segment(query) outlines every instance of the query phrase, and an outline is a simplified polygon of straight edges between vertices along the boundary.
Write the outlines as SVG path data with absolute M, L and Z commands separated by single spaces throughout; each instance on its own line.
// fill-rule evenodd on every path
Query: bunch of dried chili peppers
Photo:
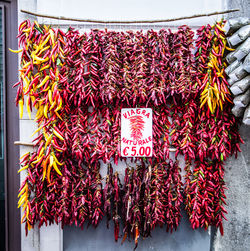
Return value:
M 196 61 L 200 79 L 202 84 L 197 94 L 196 99 L 196 106 L 192 108 L 192 112 L 197 114 L 192 116 L 193 120 L 191 121 L 190 126 L 193 130 L 191 140 L 194 145 L 194 155 L 190 155 L 186 156 L 186 180 L 184 189 L 185 191 L 185 206 L 191 222 L 192 228 L 204 227 L 206 229 L 210 226 L 217 226 L 223 236 L 223 226 L 222 221 L 225 217 L 226 209 L 225 194 L 224 169 L 223 165 L 226 158 L 234 154 L 237 158 L 237 152 L 241 150 L 239 144 L 243 142 L 238 131 L 238 122 L 231 112 L 232 104 L 227 82 L 225 76 L 224 70 L 226 66 L 224 55 L 226 48 L 226 40 L 223 29 L 224 22 L 221 21 L 212 26 L 208 25 L 199 29 L 197 33 L 198 37 L 196 41 L 197 49 L 196 54 Z
M 114 233 L 116 242 L 123 232 L 123 241 L 127 238 L 133 238 L 137 247 L 139 236 L 148 237 L 156 226 L 165 227 L 172 232 L 177 229 L 181 218 L 181 204 L 184 202 L 192 228 L 216 226 L 223 232 L 222 221 L 225 216 L 225 187 L 223 162 L 230 155 L 237 154 L 241 140 L 238 130 L 238 122 L 231 112 L 231 98 L 224 72 L 225 64 L 224 55 L 227 48 L 222 22 L 202 27 L 197 31 L 196 50 L 194 54 L 194 32 L 186 26 L 181 26 L 174 34 L 171 30 L 127 32 L 93 30 L 89 33 L 82 34 L 70 27 L 67 32 L 26 20 L 20 24 L 18 37 L 21 56 L 20 81 L 14 86 L 18 86 L 16 100 L 22 118 L 24 102 L 30 117 L 32 109 L 36 108 L 37 136 L 34 140 L 37 149 L 21 157 L 21 171 L 25 170 L 27 175 L 21 186 L 18 203 L 24 212 L 22 219 L 28 232 L 36 223 L 40 225 L 60 222 L 62 226 L 75 224 L 83 228 L 84 223 L 97 227 L 103 216 L 107 215 L 107 227 L 111 218 L 114 223 Z M 126 168 L 124 180 L 120 180 L 119 173 L 113 170 L 112 160 L 116 166 L 122 159 L 120 152 L 120 108 L 135 107 L 151 107 L 153 111 L 153 157 L 148 159 L 135 158 L 135 166 Z M 171 145 L 176 147 L 176 158 L 184 154 L 186 165 L 185 183 L 182 183 L 178 161 L 169 160 L 169 149 Z M 107 174 L 105 178 L 100 175 L 101 161 L 107 164 Z

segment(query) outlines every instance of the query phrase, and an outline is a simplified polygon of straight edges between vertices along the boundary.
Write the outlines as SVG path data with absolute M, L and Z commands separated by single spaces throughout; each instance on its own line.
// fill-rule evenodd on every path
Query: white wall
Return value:
M 117 0 L 93 0 L 89 1 L 75 0 L 67 1 L 69 0 L 56 0 L 52 1 L 44 0 L 37 0 L 37 11 L 46 12 L 49 14 L 88 18 L 115 19 L 155 19 L 195 14 L 204 12 L 217 11 L 222 9 L 223 5 L 222 1 L 214 0 L 188 0 L 190 1 L 178 0 L 173 1 L 167 0 L 127 0 L 123 1 Z
M 225 7 L 224 0 L 170 0 L 126 0 L 122 1 L 118 0 L 93 0 L 89 1 L 75 0 L 37 0 L 37 12 L 60 16 L 107 20 L 140 20 L 144 19 L 148 20 L 159 19 L 165 19 L 183 16 L 188 16 L 196 14 L 213 12 L 223 10 Z M 176 25 L 187 24 L 196 26 L 206 23 L 212 22 L 222 17 L 219 15 L 214 15 L 216 16 L 199 18 L 171 23 L 166 24 L 169 25 Z M 52 20 L 53 23 L 59 23 L 55 20 Z M 61 23 L 73 23 L 64 21 Z M 25 7 L 29 10 L 29 5 Z M 42 21 L 52 21 L 47 19 Z

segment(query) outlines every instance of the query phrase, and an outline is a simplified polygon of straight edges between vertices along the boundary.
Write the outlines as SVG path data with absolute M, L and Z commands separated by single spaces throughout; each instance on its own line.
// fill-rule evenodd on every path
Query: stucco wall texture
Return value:
M 228 212 L 227 217 L 228 221 L 224 221 L 223 225 L 224 227 L 224 236 L 222 236 L 217 232 L 212 243 L 211 250 L 216 251 L 246 251 L 250 250 L 250 126 L 241 125 L 240 132 L 245 144 L 241 146 L 242 152 L 239 154 L 237 159 L 233 158 L 228 159 L 225 166 L 225 180 L 228 190 L 226 191 L 227 199 L 227 204 L 226 208 Z M 227 9 L 239 8 L 242 11 L 234 13 L 228 15 L 228 18 L 242 16 L 246 16 L 250 17 L 250 0 L 226 0 Z
M 239 155 L 237 159 L 231 158 L 228 159 L 225 166 L 225 181 L 228 189 L 226 192 L 227 200 L 227 204 L 226 208 L 228 212 L 226 216 L 228 220 L 223 222 L 224 230 L 224 236 L 221 236 L 219 232 L 216 233 L 211 250 L 216 251 L 245 251 L 250 250 L 250 226 L 249 228 L 250 220 L 250 162 L 250 127 L 245 125 L 240 128 L 240 132 L 245 144 L 241 146 L 242 151 Z

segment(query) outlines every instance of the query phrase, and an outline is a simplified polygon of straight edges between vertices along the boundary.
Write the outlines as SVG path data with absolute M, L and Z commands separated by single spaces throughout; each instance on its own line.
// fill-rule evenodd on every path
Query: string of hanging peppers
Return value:
M 197 49 L 196 56 L 198 59 L 199 64 L 198 68 L 200 72 L 204 73 L 202 77 L 202 90 L 200 101 L 201 99 L 201 107 L 207 103 L 209 109 L 213 114 L 215 111 L 217 106 L 223 111 L 223 105 L 225 101 L 232 102 L 230 95 L 230 93 L 226 79 L 226 75 L 224 71 L 225 67 L 227 66 L 224 57 L 225 50 L 233 50 L 226 46 L 227 43 L 223 28 L 225 22 L 221 21 L 212 26 L 208 25 L 207 27 L 201 27 L 197 33 L 199 37 L 196 41 Z
M 103 216 L 107 215 L 107 227 L 113 219 L 115 240 L 123 235 L 122 242 L 129 238 L 133 239 L 137 248 L 139 236 L 148 237 L 156 226 L 164 226 L 172 232 L 177 229 L 181 218 L 181 204 L 184 203 L 189 216 L 192 228 L 216 226 L 223 232 L 222 221 L 225 216 L 225 187 L 223 162 L 227 157 L 240 151 L 239 145 L 242 141 L 238 132 L 238 122 L 231 112 L 231 99 L 224 73 L 224 55 L 227 48 L 222 21 L 212 26 L 201 27 L 197 32 L 196 46 L 198 50 L 194 53 L 194 33 L 186 26 L 181 26 L 175 34 L 170 30 L 139 32 L 120 32 L 95 30 L 80 35 L 79 31 L 69 28 L 67 32 L 26 20 L 19 27 L 19 44 L 21 56 L 20 81 L 16 83 L 17 89 L 16 104 L 19 105 L 21 118 L 25 102 L 30 119 L 32 109 L 36 108 L 37 136 L 34 141 L 38 149 L 21 156 L 21 167 L 19 172 L 25 170 L 27 175 L 20 189 L 18 206 L 23 208 L 24 213 L 21 221 L 26 224 L 26 232 L 38 222 L 39 226 L 56 222 L 63 226 L 74 224 L 83 228 L 84 223 L 97 227 Z M 112 160 L 116 166 L 122 159 L 120 151 L 120 108 L 136 106 L 153 108 L 153 157 L 148 159 L 136 158 L 134 167 L 127 167 L 123 182 L 111 165 Z M 182 183 L 178 161 L 169 160 L 169 145 L 176 147 L 176 157 L 184 155 L 186 163 L 185 184 Z M 100 177 L 100 161 L 108 164 L 106 177 Z

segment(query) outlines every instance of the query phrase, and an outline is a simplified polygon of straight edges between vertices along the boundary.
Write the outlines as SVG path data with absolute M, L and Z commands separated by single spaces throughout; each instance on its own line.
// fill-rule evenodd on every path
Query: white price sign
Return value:
M 121 110 L 121 153 L 122 157 L 152 157 L 153 146 L 152 143 L 152 108 L 125 108 Z

